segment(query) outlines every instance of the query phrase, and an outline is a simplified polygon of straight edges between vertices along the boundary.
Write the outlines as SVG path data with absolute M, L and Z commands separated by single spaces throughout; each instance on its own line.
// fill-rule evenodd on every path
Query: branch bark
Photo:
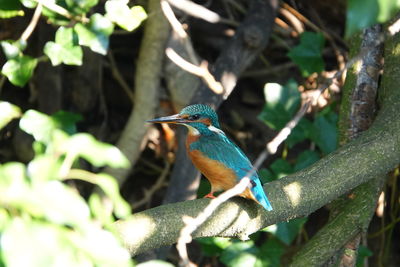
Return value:
M 133 167 L 141 152 L 140 147 L 149 126 L 144 121 L 154 117 L 155 111 L 158 104 L 158 95 L 160 80 L 160 76 L 164 54 L 164 50 L 169 34 L 170 27 L 161 10 L 159 0 L 148 0 L 148 13 L 150 14 L 145 25 L 144 34 L 140 49 L 139 56 L 137 63 L 135 77 L 135 96 L 134 107 L 130 115 L 129 119 L 116 146 L 126 155 Z M 130 172 L 130 169 L 115 169 L 107 168 L 105 171 L 117 179 L 120 185 L 123 183 Z
M 400 81 L 400 68 L 397 63 L 400 59 L 392 50 L 388 50 L 392 52 L 386 56 L 385 75 L 391 78 L 386 80 L 384 87 L 383 105 L 372 127 L 353 141 L 345 145 L 308 168 L 289 176 L 267 184 L 264 187 L 274 208 L 272 212 L 265 212 L 262 207 L 247 200 L 236 198 L 223 204 L 208 221 L 194 233 L 194 237 L 214 236 L 237 237 L 244 239 L 249 235 L 271 224 L 307 215 L 354 188 L 376 177 L 384 175 L 395 167 L 400 161 L 400 118 L 397 114 L 400 109 L 400 90 L 396 89 Z M 133 255 L 154 248 L 176 242 L 183 224 L 182 215 L 195 216 L 208 204 L 209 200 L 205 199 L 189 201 L 166 205 L 147 210 L 133 215 L 130 219 L 117 222 L 117 228 L 126 246 Z

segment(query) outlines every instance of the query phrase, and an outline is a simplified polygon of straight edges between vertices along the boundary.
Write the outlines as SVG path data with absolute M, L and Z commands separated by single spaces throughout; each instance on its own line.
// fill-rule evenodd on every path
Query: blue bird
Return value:
M 186 146 L 188 154 L 193 163 L 196 167 L 209 181 L 211 185 L 211 192 L 204 197 L 215 198 L 214 192 L 230 189 L 236 185 L 240 179 L 244 177 L 252 168 L 252 164 L 239 147 L 231 141 L 221 129 L 215 111 L 207 105 L 199 104 L 196 104 L 185 107 L 179 114 L 154 119 L 147 121 L 153 123 L 169 123 L 185 125 L 188 129 L 188 135 L 186 141 Z M 262 205 L 266 210 L 271 211 L 272 207 L 263 189 L 259 178 L 256 172 L 250 177 L 251 183 L 249 186 L 240 196 L 246 198 L 251 199 Z

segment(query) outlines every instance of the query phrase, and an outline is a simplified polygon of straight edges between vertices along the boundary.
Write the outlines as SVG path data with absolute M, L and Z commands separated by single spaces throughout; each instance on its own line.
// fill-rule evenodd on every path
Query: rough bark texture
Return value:
M 165 46 L 169 33 L 170 27 L 163 14 L 161 9 L 159 0 L 148 0 L 148 13 L 150 14 L 145 25 L 144 34 L 140 49 L 135 76 L 135 100 L 133 109 L 127 123 L 119 140 L 117 146 L 127 157 L 133 166 L 141 152 L 141 144 L 149 126 L 144 121 L 154 117 L 155 111 L 158 104 L 158 96 L 160 80 L 160 74 L 165 51 Z M 130 172 L 130 169 L 111 169 L 109 168 L 105 171 L 116 178 L 120 185 L 123 183 Z
M 332 205 L 330 218 L 327 224 L 295 255 L 292 266 L 351 266 L 356 262 L 358 246 L 361 232 L 365 232 L 375 209 L 377 199 L 387 175 L 381 175 L 358 187 L 348 195 L 343 196 Z M 349 72 L 347 77 L 351 82 L 345 84 L 344 95 L 349 97 L 348 101 L 343 102 L 341 108 L 348 112 L 341 112 L 341 125 L 346 125 L 347 130 L 342 127 L 341 136 L 342 144 L 354 139 L 363 131 L 367 130 L 372 123 L 376 107 L 376 97 L 382 52 L 382 45 L 377 43 L 381 34 L 381 26 L 377 25 L 364 31 L 361 44 L 357 47 L 358 42 L 353 42 L 352 50 L 363 53 L 357 72 Z

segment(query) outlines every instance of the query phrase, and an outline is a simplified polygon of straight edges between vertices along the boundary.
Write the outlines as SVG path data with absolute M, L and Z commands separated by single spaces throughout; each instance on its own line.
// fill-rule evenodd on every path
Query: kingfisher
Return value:
M 244 177 L 246 176 L 253 167 L 250 161 L 247 157 L 237 145 L 231 141 L 221 129 L 217 115 L 213 109 L 207 105 L 201 104 L 195 104 L 183 108 L 180 113 L 170 116 L 158 118 L 146 121 L 152 123 L 168 123 L 184 125 L 188 128 L 188 133 L 186 141 L 186 147 L 188 155 L 195 166 L 209 181 L 211 185 L 211 192 L 204 197 L 211 198 L 215 198 L 214 193 L 232 188 Z M 253 200 L 263 206 L 266 210 L 271 211 L 272 207 L 263 189 L 257 173 L 254 171 L 250 178 L 251 182 L 244 192 L 238 196 Z

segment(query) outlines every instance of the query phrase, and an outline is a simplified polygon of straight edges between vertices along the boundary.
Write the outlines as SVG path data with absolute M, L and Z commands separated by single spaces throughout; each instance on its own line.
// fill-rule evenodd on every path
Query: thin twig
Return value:
M 108 56 L 110 64 L 111 71 L 114 78 L 125 92 L 128 96 L 132 104 L 133 102 L 134 104 L 134 94 L 131 87 L 130 87 L 121 74 L 121 73 L 118 68 L 117 63 L 116 63 L 112 52 L 110 51 L 109 50 Z
M 144 191 L 144 196 L 141 200 L 136 202 L 132 204 L 132 209 L 134 210 L 141 206 L 150 201 L 155 192 L 164 186 L 165 186 L 165 181 L 168 174 L 169 173 L 171 164 L 167 161 L 166 160 L 165 166 L 157 180 L 155 184 L 153 184 L 151 188 L 147 190 Z
M 180 37 L 183 44 L 191 62 L 194 64 L 199 65 L 199 61 L 198 60 L 191 42 L 190 39 L 183 26 L 176 17 L 171 7 L 167 1 L 168 0 L 161 0 L 161 7 L 165 16 L 166 17 L 175 33 Z
M 166 49 L 166 54 L 171 61 L 172 61 L 177 65 L 188 72 L 200 77 L 207 83 L 208 87 L 212 90 L 217 94 L 222 94 L 224 91 L 223 87 L 221 83 L 215 80 L 214 76 L 209 72 L 206 61 L 204 61 L 199 65 L 201 66 L 197 66 L 187 61 L 178 54 L 171 48 L 170 47 Z
M 20 38 L 22 41 L 26 42 L 36 27 L 40 17 L 43 7 L 41 3 L 38 3 L 38 4 L 33 15 L 31 20 L 29 24 L 25 30 L 22 34 Z
M 178 251 L 181 258 L 181 265 L 186 267 L 187 266 L 195 266 L 191 262 L 188 257 L 186 245 L 192 241 L 191 234 L 210 217 L 215 210 L 223 203 L 229 199 L 241 193 L 248 187 L 250 183 L 250 179 L 245 177 L 246 178 L 241 179 L 239 183 L 232 188 L 224 192 L 214 199 L 212 199 L 209 205 L 195 218 L 187 216 L 183 217 L 185 225 L 182 229 L 176 246 Z
M 168 2 L 176 8 L 177 8 L 194 17 L 196 17 L 204 20 L 211 23 L 218 23 L 220 20 L 220 16 L 216 13 L 206 8 L 191 1 L 185 0 L 168 0 Z

